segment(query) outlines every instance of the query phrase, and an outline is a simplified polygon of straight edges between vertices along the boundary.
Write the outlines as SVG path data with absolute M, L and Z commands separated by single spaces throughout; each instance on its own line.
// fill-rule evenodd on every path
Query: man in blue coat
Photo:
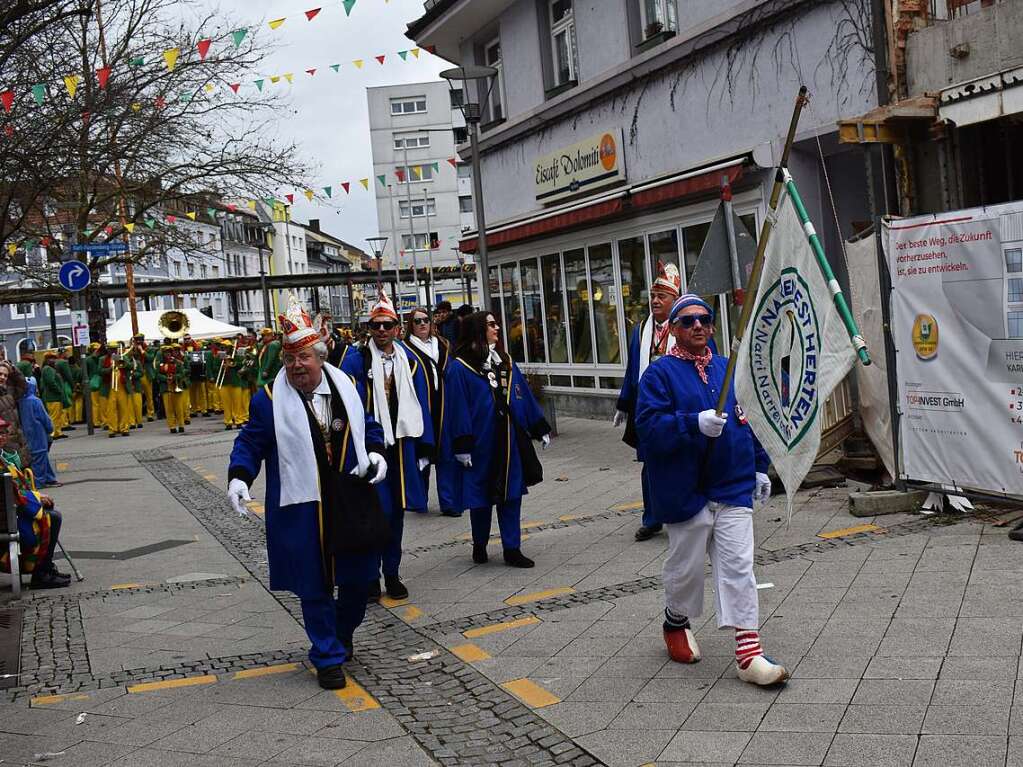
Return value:
M 389 482 L 379 485 L 380 500 L 391 525 L 391 541 L 382 554 L 381 568 L 387 595 L 393 599 L 406 599 L 409 591 L 400 578 L 404 512 L 410 510 L 426 512 L 428 505 L 427 491 L 423 484 L 422 471 L 433 459 L 435 442 L 429 408 L 429 391 L 426 376 L 416 356 L 396 338 L 400 331 L 398 314 L 384 292 L 380 289 L 377 302 L 370 310 L 370 342 L 348 351 L 341 367 L 358 383 L 365 393 L 365 410 L 382 426 L 386 460 L 391 469 Z M 380 597 L 379 573 L 372 579 L 368 599 L 374 600 Z
M 346 686 L 342 664 L 353 655 L 353 633 L 365 616 L 368 584 L 375 576 L 378 553 L 338 556 L 333 550 L 333 506 L 324 496 L 333 485 L 330 472 L 342 472 L 370 478 L 372 484 L 382 483 L 387 474 L 381 426 L 363 411 L 361 395 L 350 378 L 326 362 L 327 348 L 309 317 L 291 295 L 288 314 L 279 316 L 283 332 L 283 370 L 252 397 L 250 418 L 237 437 L 230 458 L 228 495 L 237 513 L 246 514 L 245 503 L 251 500 L 249 489 L 264 461 L 266 465 L 265 521 L 271 590 L 289 590 L 300 598 L 306 632 L 312 645 L 309 655 L 321 687 L 334 690 Z
M 688 620 L 703 613 L 705 553 L 709 553 L 713 572 L 718 627 L 735 630 L 737 673 L 740 679 L 763 686 L 780 683 L 789 677 L 785 668 L 765 657 L 760 644 L 758 602 L 753 566 L 754 551 L 752 506 L 770 497 L 769 460 L 752 433 L 730 388 L 722 416 L 714 412 L 725 378 L 727 360 L 713 354 L 707 344 L 713 333 L 714 310 L 698 296 L 684 293 L 673 305 L 668 317 L 676 344 L 670 353 L 650 365 L 640 384 L 635 423 L 646 460 L 654 519 L 667 527 L 669 541 L 663 572 L 666 605 L 663 637 L 672 660 L 694 664 L 701 656 Z

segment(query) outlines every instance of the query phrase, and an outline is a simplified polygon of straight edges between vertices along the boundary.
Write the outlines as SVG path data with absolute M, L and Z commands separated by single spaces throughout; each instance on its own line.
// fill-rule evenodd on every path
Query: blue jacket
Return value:
M 722 434 L 712 442 L 698 430 L 698 413 L 714 408 L 724 380 L 727 360 L 715 355 L 707 369 L 708 384 L 702 383 L 693 363 L 668 355 L 652 363 L 640 381 L 636 417 L 636 425 L 649 477 L 652 512 L 657 522 L 666 523 L 682 522 L 696 515 L 708 501 L 751 507 L 756 472 L 767 472 L 769 459 L 740 415 L 733 389 L 729 390 L 725 411 L 729 417 Z M 709 448 L 710 454 L 705 462 L 704 457 Z
M 236 437 L 230 458 L 229 479 L 240 478 L 250 486 L 258 474 L 262 463 L 266 463 L 265 513 L 266 535 L 271 590 L 289 590 L 301 598 L 321 598 L 329 594 L 325 582 L 321 552 L 320 503 L 311 502 L 280 508 L 280 482 L 272 403 L 266 387 L 256 392 L 251 400 L 249 420 Z M 364 555 L 336 559 L 333 577 L 336 584 L 367 582 L 377 577 L 378 555 Z M 367 450 L 379 452 L 383 439 L 382 427 L 368 414 L 365 418 L 365 439 Z M 349 472 L 358 466 L 350 432 L 346 436 L 346 454 L 342 471 Z
M 28 387 L 26 394 L 18 401 L 19 420 L 26 444 L 31 453 L 46 452 L 49 447 L 49 439 L 53 429 L 52 422 L 42 402 L 37 395 L 37 385 L 35 379 L 30 377 L 27 381 Z

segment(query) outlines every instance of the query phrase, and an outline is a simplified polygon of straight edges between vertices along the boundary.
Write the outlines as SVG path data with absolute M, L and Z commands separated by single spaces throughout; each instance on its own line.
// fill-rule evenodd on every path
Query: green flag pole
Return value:
M 828 260 L 789 171 L 783 167 L 781 171 L 786 191 L 792 200 L 799 219 L 831 293 L 836 306 L 859 358 L 863 365 L 870 365 L 871 361 L 865 340 L 861 335 L 841 288 L 831 268 Z

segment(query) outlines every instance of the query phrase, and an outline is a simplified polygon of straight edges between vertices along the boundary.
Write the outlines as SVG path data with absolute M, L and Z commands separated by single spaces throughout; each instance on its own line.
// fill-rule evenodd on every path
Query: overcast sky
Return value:
M 196 6 L 240 20 L 275 45 L 262 75 L 294 73 L 294 85 L 266 86 L 290 89 L 289 109 L 282 110 L 279 123 L 280 136 L 294 139 L 301 147 L 308 163 L 316 167 L 316 186 L 334 185 L 333 201 L 341 201 L 340 209 L 308 202 L 297 189 L 292 219 L 305 223 L 311 218 L 320 218 L 323 230 L 368 251 L 365 238 L 378 233 L 366 95 L 366 87 L 437 80 L 437 72 L 451 65 L 423 51 L 418 61 L 410 55 L 405 63 L 396 54 L 415 45 L 403 35 L 407 23 L 423 14 L 423 0 L 358 0 L 346 18 L 340 0 L 195 0 Z M 272 32 L 266 22 L 286 16 L 286 23 Z M 320 6 L 323 10 L 309 22 L 303 12 Z M 363 190 L 357 179 L 369 177 L 370 191 Z M 346 198 L 340 182 L 351 181 L 351 192 Z M 366 60 L 361 71 L 351 64 L 354 59 Z M 386 54 L 385 65 L 379 65 L 373 56 Z M 338 74 L 328 68 L 333 62 L 342 64 Z M 317 73 L 310 78 L 304 71 L 315 66 Z

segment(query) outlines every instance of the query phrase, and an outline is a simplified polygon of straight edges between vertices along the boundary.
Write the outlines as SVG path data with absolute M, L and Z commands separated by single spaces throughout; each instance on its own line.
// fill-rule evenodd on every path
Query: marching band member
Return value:
M 62 428 L 66 431 L 75 430 L 73 408 L 73 396 L 75 385 L 74 373 L 68 359 L 70 347 L 58 347 L 56 351 L 57 357 L 55 365 L 65 391 L 64 405 L 62 413 Z
M 108 436 L 112 438 L 119 435 L 128 436 L 130 426 L 132 422 L 132 405 L 131 400 L 134 390 L 130 367 L 122 357 L 118 344 L 108 343 L 106 356 L 101 360 L 101 374 L 103 381 L 101 392 L 105 387 L 107 400 L 107 421 L 109 429 Z
M 187 392 L 189 384 L 189 372 L 182 359 L 179 344 L 167 343 L 160 350 L 161 358 L 155 369 L 154 381 L 162 400 L 170 433 L 184 433 L 184 427 L 188 413 Z
M 133 336 L 133 347 L 137 352 L 137 357 L 140 361 L 142 374 L 140 380 L 140 392 L 143 398 L 146 420 L 152 423 L 155 419 L 155 405 L 153 391 L 153 383 L 155 378 L 154 361 L 158 351 L 146 343 L 144 334 L 140 333 Z
M 44 358 L 44 363 L 40 372 L 40 398 L 43 402 L 52 422 L 53 430 L 51 437 L 55 440 L 67 437 L 62 432 L 65 422 L 65 406 L 70 404 L 70 398 L 65 386 L 65 382 L 56 369 L 57 354 L 52 351 L 46 351 Z
M 258 351 L 258 367 L 257 388 L 261 388 L 274 381 L 281 367 L 281 342 L 277 340 L 272 328 L 263 328 L 260 332 L 260 339 Z

